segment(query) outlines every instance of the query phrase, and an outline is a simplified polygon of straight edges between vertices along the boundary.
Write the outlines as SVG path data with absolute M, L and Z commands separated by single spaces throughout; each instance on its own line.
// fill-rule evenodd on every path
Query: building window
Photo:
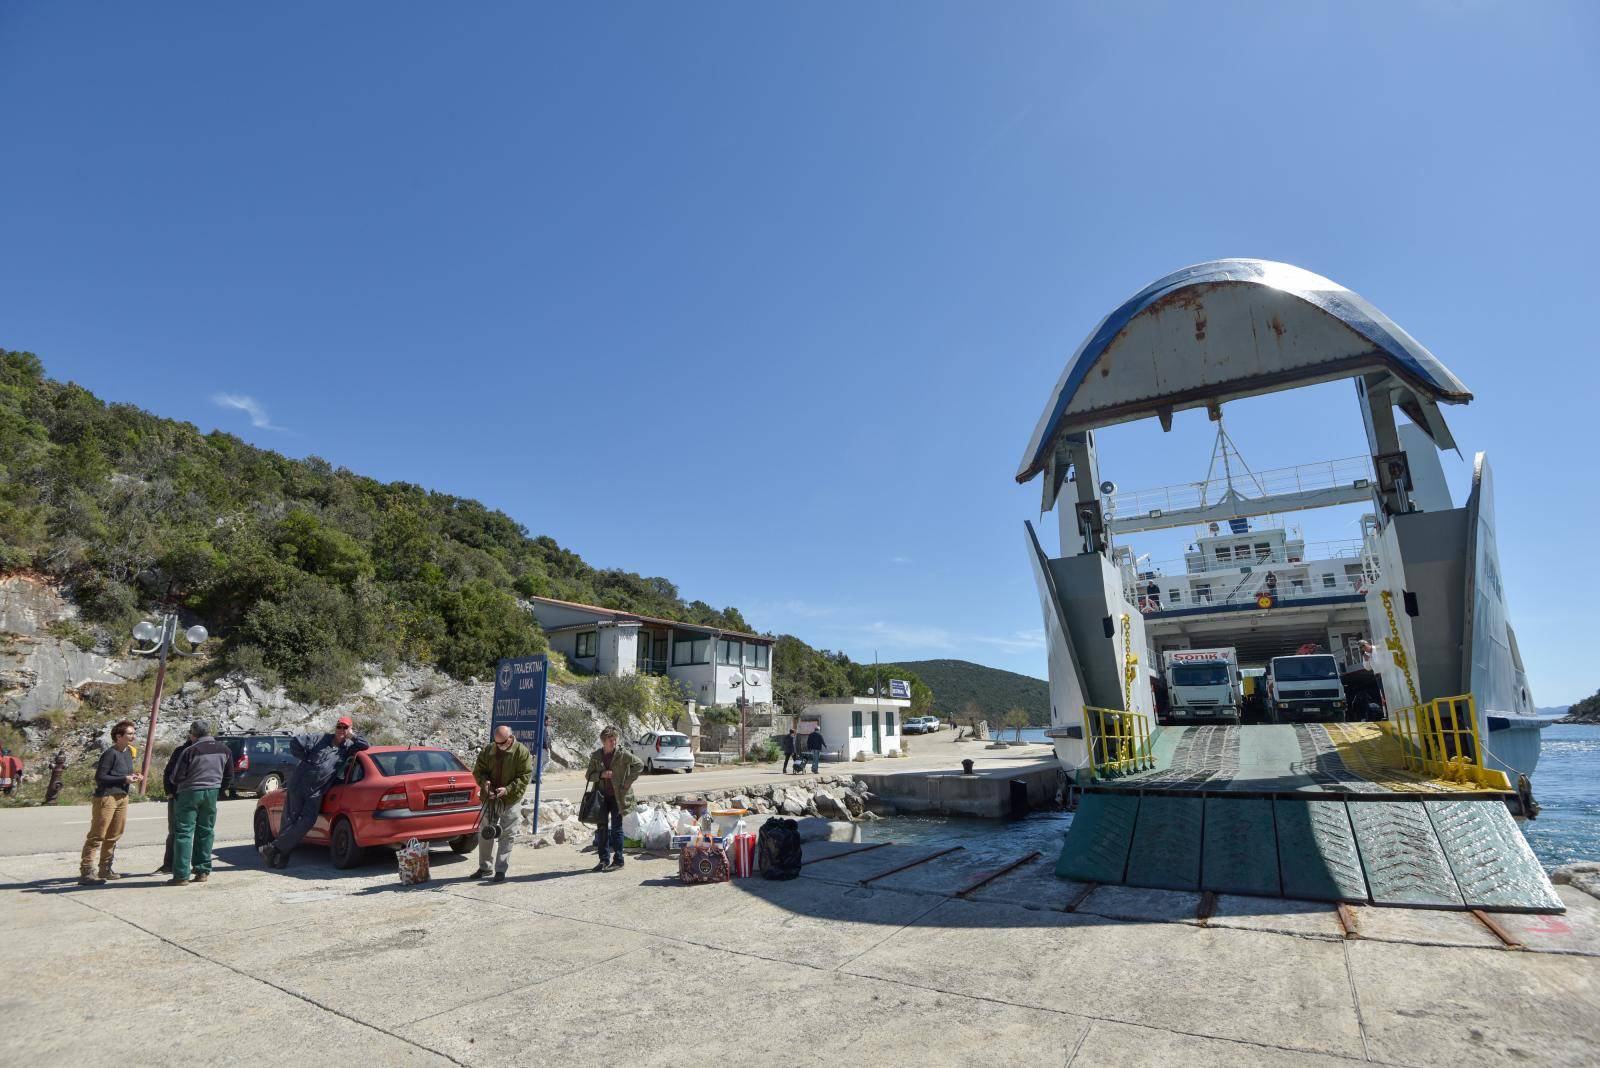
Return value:
M 888 710 L 885 714 L 885 734 L 896 734 L 896 714 L 894 710 Z
M 596 654 L 597 632 L 593 631 L 579 632 L 575 640 L 575 658 L 593 658 Z
M 740 666 L 741 662 L 741 641 L 727 639 L 718 639 L 718 663 L 722 665 Z
M 673 658 L 673 666 L 681 666 L 711 664 L 711 641 L 708 635 L 692 632 L 678 631 L 674 633 Z
M 863 718 L 862 710 L 852 710 L 852 738 L 863 738 Z
M 764 670 L 769 667 L 769 658 L 770 648 L 765 645 L 748 642 L 744 644 L 744 666 Z

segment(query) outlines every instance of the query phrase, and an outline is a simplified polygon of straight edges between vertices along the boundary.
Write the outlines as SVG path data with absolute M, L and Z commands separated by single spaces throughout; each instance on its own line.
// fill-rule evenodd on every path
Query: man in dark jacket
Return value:
M 515 832 L 520 818 L 517 808 L 532 777 L 532 758 L 526 746 L 517 740 L 509 726 L 502 724 L 495 729 L 491 744 L 481 751 L 472 771 L 483 795 L 483 826 L 495 828 L 495 838 L 480 837 L 478 869 L 468 878 L 481 878 L 490 874 L 493 855 L 493 880 L 500 883 L 505 879 Z
M 158 872 L 170 874 L 172 870 L 176 809 L 173 802 L 177 792 L 174 777 L 178 762 L 182 755 L 193 743 L 193 738 L 186 738 L 184 742 L 174 749 L 165 765 L 163 772 L 164 793 L 166 801 L 168 832 L 165 844 L 163 860 Z
M 192 878 L 194 882 L 206 882 L 212 870 L 212 850 L 219 792 L 231 786 L 233 761 L 231 749 L 213 737 L 207 721 L 195 721 L 188 732 L 191 742 L 177 762 L 172 773 L 174 796 L 172 877 L 165 885 L 186 885 Z
M 290 743 L 291 753 L 300 759 L 289 780 L 278 836 L 270 843 L 260 847 L 261 854 L 272 867 L 286 868 L 290 853 L 315 824 L 326 792 L 351 755 L 369 747 L 369 743 L 354 734 L 352 719 L 340 716 L 332 733 L 320 734 L 308 733 L 295 736 Z
M 121 720 L 112 727 L 111 736 L 113 744 L 102 752 L 96 766 L 94 794 L 91 803 L 90 827 L 82 850 L 79 884 L 94 885 L 121 878 L 112 869 L 115 848 L 124 830 L 129 787 L 142 781 L 141 776 L 135 773 L 132 752 L 135 725 L 130 720 Z M 93 867 L 97 849 L 99 856 L 98 874 Z
M 787 735 L 780 738 L 779 745 L 783 755 L 782 769 L 781 773 L 786 774 L 790 771 L 791 762 L 797 770 L 801 764 L 802 756 L 798 744 L 797 729 L 792 725 Z
M 819 770 L 819 760 L 825 746 L 819 725 L 807 735 L 806 748 L 810 757 L 812 774 L 817 774 Z

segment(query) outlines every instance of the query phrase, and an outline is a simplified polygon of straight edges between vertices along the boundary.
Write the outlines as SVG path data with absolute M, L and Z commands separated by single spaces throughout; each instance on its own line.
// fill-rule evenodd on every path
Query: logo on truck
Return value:
M 1169 654 L 1172 662 L 1227 662 L 1227 657 L 1217 653 L 1198 653 L 1174 652 Z

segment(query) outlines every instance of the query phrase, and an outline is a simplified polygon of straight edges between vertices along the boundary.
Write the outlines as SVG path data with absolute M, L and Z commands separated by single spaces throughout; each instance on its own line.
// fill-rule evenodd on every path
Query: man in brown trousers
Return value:
M 135 772 L 131 749 L 136 727 L 130 720 L 122 720 L 113 725 L 111 734 L 113 745 L 102 752 L 96 767 L 94 793 L 91 803 L 90 827 L 82 850 L 79 885 L 98 885 L 121 877 L 112 868 L 115 846 L 124 832 L 129 786 L 143 782 L 142 777 Z M 98 870 L 94 865 L 98 851 Z

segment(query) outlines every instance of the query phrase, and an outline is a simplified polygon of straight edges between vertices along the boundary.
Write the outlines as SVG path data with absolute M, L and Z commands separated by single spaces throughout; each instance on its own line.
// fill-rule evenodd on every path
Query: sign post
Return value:
M 507 725 L 519 741 L 534 747 L 535 755 L 533 833 L 537 833 L 543 759 L 545 750 L 548 656 L 542 655 L 500 660 L 497 669 L 491 711 L 491 735 L 501 725 Z

